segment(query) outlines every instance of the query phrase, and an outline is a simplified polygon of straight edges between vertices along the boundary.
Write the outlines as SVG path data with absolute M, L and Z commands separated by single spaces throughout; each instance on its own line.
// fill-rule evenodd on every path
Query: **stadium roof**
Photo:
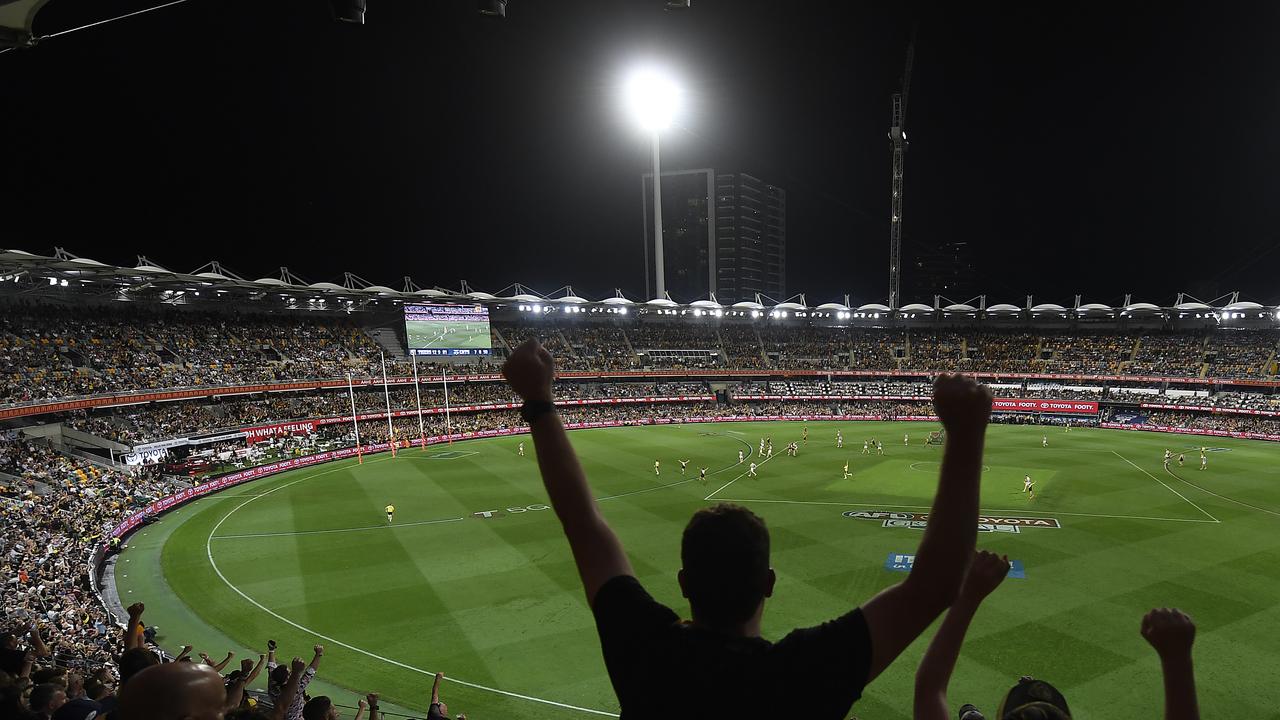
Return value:
M 600 311 L 625 314 L 625 307 L 638 305 L 617 291 L 615 296 L 594 300 L 577 295 L 566 285 L 560 298 L 538 295 L 518 283 L 510 296 L 475 290 L 464 282 L 458 291 L 439 287 L 421 288 L 406 276 L 402 290 L 370 282 L 346 272 L 342 282 L 307 282 L 283 267 L 279 276 L 245 280 L 215 260 L 189 272 L 175 272 L 140 255 L 135 267 L 112 266 L 90 258 L 78 257 L 60 248 L 50 257 L 15 249 L 0 249 L 0 295 L 65 299 L 84 296 L 113 301 L 139 301 L 182 306 L 238 304 L 241 308 L 271 311 L 319 311 L 324 312 L 397 311 L 402 304 L 429 301 L 477 303 L 514 310 L 568 311 L 567 306 L 600 306 Z M 1099 303 L 1080 304 L 1078 298 L 1072 308 L 1056 303 L 996 304 L 956 303 L 935 298 L 933 306 L 915 302 L 894 310 L 882 303 L 872 302 L 854 306 L 848 300 L 809 306 L 802 295 L 769 305 L 764 297 L 725 305 L 712 296 L 685 304 L 664 296 L 640 304 L 640 313 L 676 310 L 735 310 L 756 312 L 688 314 L 697 317 L 764 317 L 767 309 L 782 311 L 772 317 L 844 321 L 863 323 L 908 320 L 913 324 L 991 317 L 1000 321 L 1055 322 L 1161 319 L 1210 327 L 1221 325 L 1280 327 L 1280 308 L 1240 300 L 1234 293 L 1219 307 L 1179 295 L 1177 303 L 1167 307 L 1129 300 L 1117 307 Z

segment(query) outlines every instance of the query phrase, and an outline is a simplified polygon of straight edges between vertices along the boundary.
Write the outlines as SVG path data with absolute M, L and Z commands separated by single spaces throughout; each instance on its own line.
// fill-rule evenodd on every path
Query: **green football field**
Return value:
M 413 321 L 405 323 L 408 339 L 408 347 L 412 349 L 423 348 L 435 348 L 486 349 L 491 347 L 490 327 L 488 323 L 464 323 L 445 321 Z
M 442 690 L 451 710 L 476 718 L 572 718 L 618 712 L 602 663 L 594 626 L 556 518 L 548 509 L 527 435 L 453 444 L 294 471 L 195 501 L 134 535 L 121 559 L 116 583 L 125 602 L 144 600 L 164 646 L 173 650 L 189 642 L 215 656 L 232 647 L 241 658 L 275 638 L 286 658 L 326 644 L 321 680 L 364 692 L 375 689 L 398 707 L 422 713 L 435 670 L 450 677 Z M 989 712 L 1021 674 L 1048 679 L 1064 691 L 1077 717 L 1154 717 L 1163 699 L 1155 654 L 1138 635 L 1139 619 L 1152 606 L 1179 606 L 1197 621 L 1196 666 L 1203 714 L 1276 717 L 1275 678 L 1280 652 L 1280 448 L 1267 443 L 1119 431 L 993 426 L 988 434 L 982 492 L 983 514 L 1000 518 L 1049 518 L 1062 526 L 980 533 L 978 544 L 1022 562 L 1027 577 L 1007 580 L 979 610 L 951 684 L 953 706 L 972 701 Z M 768 520 L 778 585 L 764 613 L 766 638 L 834 617 L 905 575 L 885 569 L 887 555 L 914 552 L 922 531 L 843 514 L 850 511 L 925 512 L 935 488 L 940 449 L 921 444 L 931 424 L 809 422 L 810 440 L 796 459 L 781 455 L 784 444 L 801 436 L 800 422 L 703 424 L 577 431 L 571 434 L 606 515 L 625 543 L 637 573 L 652 595 L 688 616 L 676 583 L 681 529 L 693 511 L 721 498 L 743 503 Z M 931 632 L 912 645 L 853 708 L 858 717 L 909 718 L 914 670 Z M 761 435 L 773 436 L 776 454 L 750 479 L 736 463 L 739 449 L 754 456 Z M 1187 453 L 1187 467 L 1164 471 L 1159 458 L 1166 447 Z M 321 683 L 312 689 L 354 706 L 354 693 Z M 884 442 L 883 457 L 860 454 L 868 436 Z M 1020 492 L 1027 473 L 1037 482 L 1034 502 Z M 1208 470 L 1197 470 L 1199 445 L 1211 447 Z M 654 692 L 662 692 L 664 668 L 654 667 Z M 843 451 L 833 447 L 837 426 L 847 438 Z M 707 485 L 696 480 L 697 466 L 710 467 Z M 388 502 L 397 507 L 393 526 L 382 512 Z M 788 701 L 761 689 L 776 708 Z M 693 461 L 682 477 L 678 459 Z M 854 477 L 841 478 L 846 459 Z M 515 453 L 524 440 L 529 457 Z

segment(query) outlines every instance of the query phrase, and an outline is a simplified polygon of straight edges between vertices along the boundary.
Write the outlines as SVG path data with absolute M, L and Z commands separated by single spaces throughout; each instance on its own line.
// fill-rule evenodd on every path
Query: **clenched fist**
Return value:
M 980 601 L 1000 585 L 1008 574 L 1010 566 L 1007 556 L 1003 557 L 989 551 L 983 550 L 976 552 L 962 585 L 960 595 Z
M 989 389 L 970 378 L 959 374 L 942 374 L 935 380 L 933 399 L 936 412 L 948 433 L 981 433 L 988 423 L 992 406 L 992 395 Z
M 1165 659 L 1190 654 L 1196 631 L 1195 624 L 1189 616 L 1177 609 L 1162 608 L 1150 610 L 1143 618 L 1140 632 L 1161 658 Z
M 535 339 L 529 339 L 519 346 L 506 361 L 501 371 L 513 389 L 526 401 L 550 401 L 552 397 L 552 384 L 554 377 L 554 363 L 551 354 Z

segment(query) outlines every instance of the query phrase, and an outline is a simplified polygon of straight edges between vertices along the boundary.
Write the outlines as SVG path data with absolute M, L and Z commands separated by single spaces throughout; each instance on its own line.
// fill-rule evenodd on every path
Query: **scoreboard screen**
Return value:
M 404 306 L 408 350 L 412 355 L 427 356 L 449 356 L 490 355 L 492 351 L 488 308 L 481 305 L 426 304 Z

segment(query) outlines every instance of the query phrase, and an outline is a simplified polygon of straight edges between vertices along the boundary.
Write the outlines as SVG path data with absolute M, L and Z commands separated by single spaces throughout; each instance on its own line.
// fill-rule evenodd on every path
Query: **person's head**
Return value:
M 35 686 L 32 690 L 29 700 L 31 711 L 42 717 L 51 717 L 66 701 L 66 695 L 62 686 L 52 683 L 43 683 Z
M 99 677 L 93 677 L 86 681 L 84 686 L 85 696 L 91 700 L 100 700 L 109 696 L 114 687 L 107 681 Z
M 695 512 L 684 531 L 682 541 L 682 566 L 678 578 L 684 596 L 689 599 L 695 621 L 717 629 L 734 631 L 761 613 L 764 599 L 772 594 L 776 577 L 769 565 L 769 535 L 763 519 L 743 507 L 725 502 Z
M 1049 683 L 1024 676 L 1006 695 L 1000 705 L 998 716 L 1002 720 L 1070 720 L 1071 714 L 1064 696 Z
M 0 647 L 11 650 L 17 649 L 18 643 L 18 639 L 17 635 L 11 632 L 6 632 L 1 634 L 0 635 Z
M 302 713 L 304 720 L 337 720 L 339 713 L 337 708 L 328 696 L 318 696 L 312 698 L 305 703 Z
M 226 693 L 222 677 L 211 666 L 191 663 L 168 663 L 155 665 L 137 672 L 121 690 L 118 709 L 119 717 L 135 720 L 223 720 Z
M 120 656 L 118 664 L 120 672 L 120 682 L 121 686 L 127 683 L 133 676 L 150 667 L 160 664 L 159 658 L 151 651 L 145 648 L 133 648 L 126 651 Z
M 283 686 L 289 681 L 290 670 L 287 665 L 281 664 L 275 666 L 270 673 L 269 678 L 272 683 Z

